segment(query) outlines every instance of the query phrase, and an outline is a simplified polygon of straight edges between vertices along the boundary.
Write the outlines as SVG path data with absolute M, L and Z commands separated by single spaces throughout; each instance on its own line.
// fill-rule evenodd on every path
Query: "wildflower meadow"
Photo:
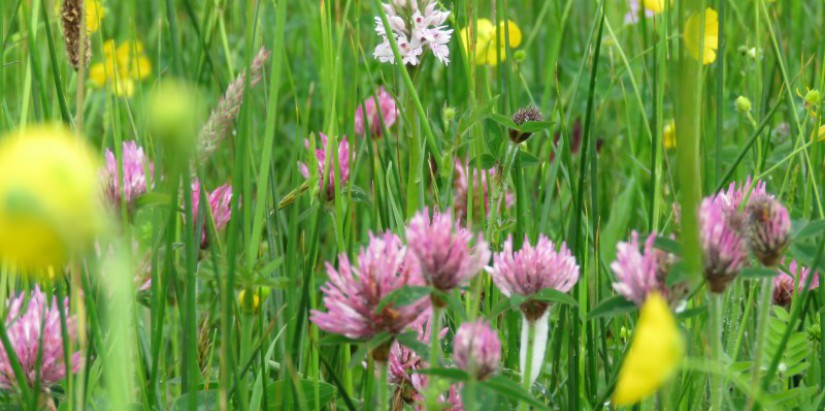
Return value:
M 0 0 L 0 410 L 221 410 L 452 410 L 825 410 L 825 287 L 818 287 L 825 264 L 825 124 L 825 2 L 821 0 Z

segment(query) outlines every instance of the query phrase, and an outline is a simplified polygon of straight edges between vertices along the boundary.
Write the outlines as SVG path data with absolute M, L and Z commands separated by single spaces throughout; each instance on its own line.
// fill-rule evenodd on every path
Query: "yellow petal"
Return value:
M 617 406 L 622 406 L 634 404 L 655 393 L 675 371 L 684 353 L 684 344 L 674 318 L 667 303 L 659 293 L 652 293 L 648 297 L 641 309 L 639 320 L 628 352 L 620 369 L 617 385 L 613 397 L 613 403 Z
M 150 60 L 143 56 L 139 56 L 132 66 L 129 76 L 137 80 L 142 80 L 146 78 L 151 74 L 152 70 L 152 66 Z
M 103 63 L 96 63 L 91 66 L 89 70 L 89 77 L 90 81 L 94 86 L 99 87 L 104 87 L 107 80 L 107 76 L 106 69 Z
M 663 144 L 666 149 L 671 149 L 676 147 L 677 143 L 675 123 L 672 119 L 666 123 L 663 129 Z
M 499 31 L 501 32 L 502 40 L 505 36 L 505 30 L 509 31 L 508 36 L 509 34 L 509 48 L 516 48 L 520 46 L 522 41 L 522 33 L 520 27 L 514 22 L 508 20 L 506 28 L 504 22 L 499 24 Z
M 664 11 L 665 7 L 665 0 L 644 0 L 643 3 L 644 8 L 655 13 L 660 13 Z
M 115 52 L 116 48 L 115 41 L 113 40 L 108 40 L 104 42 L 103 47 L 103 52 L 104 56 L 111 57 Z
M 824 125 L 820 127 L 818 131 L 818 141 L 820 142 L 824 142 L 825 140 L 825 125 Z
M 686 23 L 684 33 L 684 43 L 690 53 L 694 58 L 699 59 L 700 53 L 700 44 L 702 48 L 702 62 L 706 65 L 715 62 L 717 57 L 719 24 L 718 19 L 718 15 L 715 10 L 708 8 L 704 14 L 704 32 L 702 31 L 701 20 L 703 15 L 695 14 L 690 17 Z
M 475 59 L 477 65 L 482 65 L 487 63 L 487 55 L 490 44 L 495 33 L 495 26 L 489 19 L 479 18 L 475 27 L 476 33 L 474 34 L 476 42 L 475 47 L 476 58 Z M 466 53 L 469 54 L 469 46 L 473 40 L 470 31 L 470 27 L 465 27 L 460 32 L 460 37 L 462 46 Z
M 100 26 L 101 21 L 105 15 L 105 12 L 99 0 L 91 0 L 86 2 L 85 6 L 86 8 L 86 19 L 87 29 L 90 33 L 94 33 L 98 31 Z
M 115 82 L 114 87 L 114 91 L 117 96 L 122 97 L 131 97 L 134 93 L 135 85 L 133 80 L 129 78 L 120 78 Z

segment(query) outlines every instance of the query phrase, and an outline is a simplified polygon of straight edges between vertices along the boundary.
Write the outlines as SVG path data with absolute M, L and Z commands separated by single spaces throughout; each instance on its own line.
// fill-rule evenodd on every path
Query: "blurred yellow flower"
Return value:
M 644 8 L 652 12 L 656 13 L 660 13 L 664 11 L 665 7 L 665 0 L 644 0 L 643 3 Z
M 700 59 L 700 47 L 702 48 L 701 53 L 701 57 L 703 64 L 707 65 L 713 63 L 717 59 L 718 40 L 719 24 L 717 12 L 711 8 L 707 8 L 704 14 L 704 32 L 701 25 L 702 19 L 702 15 L 697 13 L 688 18 L 684 31 L 684 42 L 690 54 L 696 59 Z
M 478 20 L 476 27 L 477 34 L 476 53 L 476 64 L 495 66 L 501 61 L 506 60 L 508 44 L 510 48 L 516 48 L 520 46 L 522 41 L 522 32 L 516 23 L 512 21 L 502 22 L 496 27 L 490 20 L 482 18 Z M 469 52 L 469 45 L 471 41 L 469 26 L 461 30 L 460 37 L 462 46 L 467 54 Z M 509 43 L 505 43 L 507 35 L 509 38 Z
M 676 129 L 674 120 L 670 120 L 664 125 L 663 130 L 663 144 L 666 149 L 672 149 L 677 146 Z
M 821 142 L 825 142 L 825 125 L 824 125 L 820 127 L 818 131 L 818 141 Z
M 89 250 L 95 238 L 104 226 L 98 161 L 86 142 L 61 126 L 39 126 L 5 136 L 0 142 L 0 260 L 24 273 L 45 276 L 48 271 L 65 264 L 72 256 Z
M 617 406 L 624 406 L 634 404 L 655 393 L 676 369 L 684 354 L 684 344 L 674 318 L 666 301 L 660 294 L 655 292 L 650 294 L 642 307 L 639 319 L 632 340 L 630 348 L 625 358 L 619 373 L 617 385 L 613 397 L 613 403 Z
M 111 87 L 116 95 L 128 97 L 134 95 L 135 83 L 148 77 L 152 71 L 151 63 L 144 53 L 143 44 L 139 41 L 127 41 L 117 46 L 113 40 L 109 40 L 104 43 L 103 48 L 104 61 L 95 64 L 90 67 L 89 76 L 92 84 L 101 88 L 107 86 Z

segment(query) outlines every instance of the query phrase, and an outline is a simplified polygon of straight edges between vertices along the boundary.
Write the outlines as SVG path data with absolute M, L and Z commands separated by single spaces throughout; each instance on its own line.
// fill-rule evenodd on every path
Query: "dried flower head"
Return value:
M 465 323 L 461 325 L 455 335 L 453 347 L 453 359 L 457 367 L 467 372 L 479 380 L 484 380 L 493 375 L 498 370 L 501 352 L 501 343 L 497 334 L 483 319 L 475 322 Z
M 449 64 L 449 44 L 453 31 L 445 24 L 450 14 L 450 11 L 441 11 L 438 7 L 438 3 L 434 0 L 392 0 L 391 2 L 382 4 L 390 27 L 391 33 L 397 44 L 403 64 L 408 65 L 418 65 L 422 56 L 427 50 L 431 51 L 436 58 L 444 64 Z M 376 32 L 384 39 L 376 48 L 373 54 L 374 58 L 382 62 L 395 63 L 395 58 L 388 37 L 387 31 L 380 17 L 376 16 Z
M 746 208 L 751 230 L 750 237 L 751 250 L 764 265 L 770 267 L 775 266 L 780 260 L 789 243 L 791 223 L 787 209 L 772 196 L 762 193 L 763 194 L 752 195 Z
M 493 255 L 494 265 L 489 271 L 495 284 L 503 294 L 509 297 L 515 294 L 527 297 L 527 301 L 520 306 L 527 320 L 534 321 L 543 315 L 549 305 L 545 302 L 533 301 L 528 298 L 546 289 L 552 289 L 562 292 L 569 292 L 577 282 L 579 275 L 579 268 L 573 255 L 563 242 L 558 248 L 545 236 L 541 234 L 534 248 L 526 236 L 521 251 L 513 252 L 512 236 L 507 238 L 503 251 Z
M 382 136 L 384 127 L 388 130 L 394 125 L 398 117 L 399 113 L 396 103 L 392 96 L 386 91 L 384 87 L 380 87 L 375 98 L 371 95 L 364 100 L 363 104 L 358 106 L 356 110 L 354 123 L 355 131 L 358 135 L 364 135 L 368 132 L 370 137 L 379 138 Z M 366 108 L 366 116 L 363 109 Z M 377 98 L 378 104 L 375 103 Z
M 148 160 L 142 147 L 138 146 L 135 141 L 127 141 L 122 143 L 122 171 L 112 150 L 106 149 L 105 155 L 106 165 L 104 176 L 105 193 L 108 201 L 112 207 L 118 208 L 125 202 L 127 210 L 133 211 L 138 198 L 147 192 L 147 185 L 154 173 L 154 164 Z
M 328 312 L 313 310 L 310 320 L 323 330 L 355 339 L 367 340 L 383 330 L 393 334 L 398 334 L 419 317 L 429 304 L 426 297 L 408 306 L 398 307 L 388 304 L 380 312 L 376 312 L 376 306 L 391 292 L 410 285 L 421 285 L 422 281 L 414 261 L 410 257 L 400 238 L 389 232 L 377 237 L 371 234 L 369 245 L 361 250 L 357 260 L 357 267 L 352 266 L 347 256 L 343 254 L 339 257 L 339 267 L 337 271 L 330 263 L 326 264 L 329 279 L 321 288 L 323 295 L 323 303 Z
M 638 232 L 632 231 L 630 242 L 618 242 L 616 259 L 610 266 L 616 275 L 618 282 L 614 283 L 613 287 L 616 291 L 627 299 L 641 306 L 651 292 L 656 291 L 663 295 L 671 304 L 683 297 L 683 286 L 667 287 L 667 274 L 676 260 L 676 255 L 654 248 L 656 234 L 652 233 L 648 236 L 641 251 L 640 248 Z
M 217 148 L 222 141 L 228 136 L 243 103 L 246 85 L 246 72 L 242 71 L 234 81 L 230 83 L 225 92 L 218 102 L 217 107 L 212 111 L 208 120 L 199 133 L 198 142 L 198 155 L 201 162 L 205 161 Z M 263 78 L 264 67 L 270 56 L 270 52 L 262 47 L 253 60 L 250 66 L 249 88 L 254 88 Z
M 520 109 L 513 115 L 513 121 L 519 128 L 528 122 L 538 122 L 543 120 L 543 116 L 539 110 L 534 106 L 531 105 Z M 514 144 L 519 144 L 527 140 L 532 136 L 532 132 L 515 129 L 510 129 L 509 134 L 510 139 Z
M 431 220 L 429 211 L 425 210 L 418 213 L 412 218 L 406 231 L 407 241 L 410 251 L 415 257 L 421 270 L 422 275 L 427 284 L 441 291 L 448 291 L 463 285 L 483 269 L 489 260 L 490 252 L 487 244 L 481 235 L 477 237 L 475 246 L 471 246 L 472 233 L 456 224 L 448 214 L 434 213 Z
M 45 294 L 36 286 L 29 296 L 24 308 L 24 293 L 6 302 L 8 313 L 4 324 L 13 350 L 21 367 L 25 379 L 24 384 L 31 389 L 34 385 L 39 374 L 40 386 L 45 389 L 57 384 L 66 376 L 63 336 L 58 303 L 55 297 L 49 305 Z M 5 349 L 0 344 L 0 388 L 7 389 L 18 388 L 20 384 L 15 375 Z M 75 340 L 77 331 L 74 317 L 67 317 L 66 321 L 68 338 L 73 342 Z M 71 355 L 69 369 L 75 374 L 81 367 L 81 352 L 76 352 Z M 62 310 L 68 312 L 68 299 L 64 299 Z M 42 350 L 42 357 L 38 365 L 38 358 Z
M 747 222 L 743 214 L 732 208 L 719 196 L 704 199 L 700 208 L 700 233 L 705 259 L 705 274 L 710 290 L 715 293 L 722 293 L 735 278 L 747 263 Z

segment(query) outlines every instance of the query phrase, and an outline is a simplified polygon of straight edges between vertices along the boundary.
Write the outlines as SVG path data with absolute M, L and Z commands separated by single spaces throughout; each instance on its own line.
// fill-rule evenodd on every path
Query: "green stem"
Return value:
M 388 369 L 387 362 L 383 361 L 377 361 L 375 365 L 379 368 L 380 376 L 380 382 L 376 389 L 378 394 L 379 404 L 379 410 L 389 410 L 389 403 L 387 395 L 388 391 L 387 389 L 388 381 Z
M 429 368 L 438 368 L 439 364 L 440 351 L 439 338 L 439 332 L 441 327 L 440 322 L 443 308 L 433 306 L 432 312 L 432 316 L 430 320 L 430 341 Z M 436 410 L 439 408 L 437 387 L 436 381 L 437 379 L 435 375 L 429 375 L 429 388 L 426 393 L 426 406 L 428 411 Z
M 754 353 L 751 374 L 751 382 L 753 387 L 758 387 L 760 378 L 762 374 L 762 356 L 765 346 L 765 333 L 767 326 L 767 321 L 770 311 L 770 304 L 773 282 L 770 278 L 762 279 L 761 293 L 760 297 L 757 328 L 756 341 L 756 349 Z M 752 409 L 754 398 L 749 398 L 747 409 Z
M 741 318 L 737 335 L 736 339 L 731 356 L 732 362 L 737 360 L 742 340 L 750 315 L 752 308 L 754 304 L 755 297 L 757 293 L 753 286 L 751 288 L 745 308 L 745 310 Z
M 711 331 L 711 343 L 712 357 L 715 363 L 719 365 L 723 363 L 722 332 L 722 314 L 724 307 L 723 295 L 714 293 L 709 296 L 711 320 L 710 323 Z M 724 381 L 723 376 L 717 374 L 711 377 L 711 398 L 713 410 L 721 410 L 723 402 L 723 393 Z

